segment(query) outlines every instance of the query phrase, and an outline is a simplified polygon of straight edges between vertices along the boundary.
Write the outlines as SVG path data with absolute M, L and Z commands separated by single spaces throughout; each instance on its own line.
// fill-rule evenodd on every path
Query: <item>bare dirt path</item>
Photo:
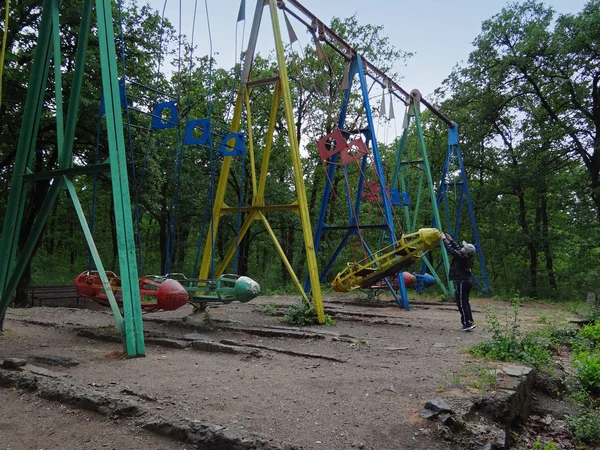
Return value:
M 280 308 L 295 301 L 295 297 L 260 297 L 250 304 L 235 304 L 210 308 L 211 323 L 199 315 L 190 316 L 191 308 L 185 307 L 175 312 L 147 315 L 144 325 L 146 334 L 180 339 L 191 333 L 200 334 L 199 339 L 236 344 L 249 351 L 239 354 L 202 351 L 194 348 L 176 349 L 148 343 L 145 358 L 119 359 L 120 344 L 85 338 L 77 334 L 76 329 L 83 326 L 110 332 L 114 322 L 110 312 L 75 308 L 36 308 L 9 311 L 5 326 L 8 330 L 0 339 L 0 358 L 19 357 L 44 367 L 51 367 L 35 361 L 35 357 L 51 355 L 73 358 L 79 362 L 77 366 L 53 368 L 69 375 L 71 381 L 116 395 L 131 396 L 144 403 L 150 411 L 165 412 L 271 438 L 306 449 L 447 449 L 419 414 L 424 403 L 455 374 L 476 363 L 461 351 L 487 336 L 481 326 L 473 333 L 458 333 L 459 317 L 451 304 L 428 303 L 414 304 L 410 312 L 399 309 L 391 302 L 375 305 L 355 304 L 356 296 L 332 296 L 325 308 L 337 319 L 334 327 L 305 327 L 301 331 L 310 335 L 270 336 L 250 334 L 257 328 L 275 331 L 289 328 L 279 317 L 267 315 L 257 310 Z M 118 434 L 119 427 L 92 413 L 64 413 L 59 405 L 52 410 L 16 393 L 0 390 L 0 427 L 3 437 L 0 448 L 97 448 L 157 448 L 172 449 L 186 446 L 149 434 L 128 434 L 135 426 L 131 423 L 122 425 L 123 437 Z M 562 313 L 545 306 L 525 306 L 521 310 L 520 317 L 525 326 L 534 326 L 540 316 L 557 317 Z M 490 307 L 503 310 L 504 304 L 476 298 L 473 302 L 474 314 L 480 325 L 484 322 L 484 309 Z M 38 410 L 44 413 L 43 424 L 56 419 L 60 426 L 33 430 Z M 33 423 L 31 433 L 14 431 L 15 423 Z M 32 434 L 46 445 L 24 439 L 25 434 Z M 52 431 L 60 440 L 44 439 Z M 70 434 L 56 431 L 78 427 Z

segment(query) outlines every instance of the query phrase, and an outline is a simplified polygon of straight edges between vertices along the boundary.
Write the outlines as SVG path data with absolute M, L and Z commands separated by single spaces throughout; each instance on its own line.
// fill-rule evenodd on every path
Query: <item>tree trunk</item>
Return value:
M 598 162 L 594 164 L 590 167 L 588 167 L 588 172 L 590 176 L 590 185 L 591 197 L 595 207 L 596 217 L 600 228 L 600 149 L 598 152 Z
M 541 236 L 542 240 L 542 250 L 545 254 L 546 266 L 546 271 L 549 285 L 555 292 L 557 288 L 556 276 L 553 267 L 553 258 L 550 245 L 549 232 L 549 223 L 547 207 L 547 192 L 544 190 L 541 200 L 540 208 L 541 212 L 541 222 L 542 232 Z
M 519 182 L 515 190 L 515 195 L 517 196 L 519 204 L 519 216 L 518 220 L 521 227 L 529 254 L 529 279 L 531 292 L 531 296 L 535 296 L 537 292 L 537 250 L 530 233 L 526 217 L 526 205 L 524 193 Z
M 169 218 L 167 200 L 166 183 L 162 186 L 162 190 L 159 219 L 158 221 L 159 225 L 159 239 L 160 261 L 160 266 L 159 270 L 162 274 L 166 266 L 167 256 L 167 250 L 169 235 Z
M 248 232 L 245 237 L 238 243 L 238 263 L 237 268 L 234 269 L 238 275 L 248 275 L 249 261 L 251 239 Z M 242 214 L 242 216 L 240 219 L 242 224 L 244 222 L 246 214 Z
M 21 254 L 26 241 L 38 215 L 46 199 L 50 184 L 47 180 L 43 180 L 34 183 L 31 193 L 30 199 L 24 211 L 24 217 L 21 226 L 17 249 L 17 255 Z M 14 306 L 19 307 L 25 307 L 29 305 L 29 297 L 28 293 L 31 282 L 31 261 L 40 245 L 44 232 L 43 230 L 33 249 L 32 255 L 25 268 L 22 276 L 17 285 Z M 44 170 L 49 170 L 53 167 L 57 160 L 58 153 L 56 146 L 45 167 L 44 165 L 40 148 L 36 149 L 36 154 L 34 171 L 37 172 Z
M 176 246 L 177 252 L 177 256 L 176 260 L 177 266 L 173 270 L 184 273 L 185 269 L 185 259 L 187 251 L 188 245 L 188 240 L 190 232 L 189 222 L 185 221 L 188 223 L 180 223 L 179 230 L 177 234 Z

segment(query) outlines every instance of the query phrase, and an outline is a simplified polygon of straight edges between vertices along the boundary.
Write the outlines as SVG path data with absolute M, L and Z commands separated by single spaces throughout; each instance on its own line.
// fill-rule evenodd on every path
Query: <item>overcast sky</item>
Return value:
M 360 24 L 382 25 L 385 33 L 396 48 L 415 53 L 405 66 L 398 65 L 395 70 L 404 77 L 397 81 L 407 91 L 417 87 L 426 96 L 439 86 L 456 64 L 467 59 L 472 49 L 472 41 L 480 32 L 482 22 L 500 11 L 506 2 L 489 0 L 456 0 L 452 2 L 444 0 L 402 1 L 380 0 L 302 0 L 301 4 L 328 25 L 333 17 L 348 17 L 356 13 Z M 197 0 L 196 23 L 193 28 L 195 0 L 147 0 L 152 7 L 162 12 L 165 5 L 165 14 L 178 30 L 181 3 L 181 31 L 190 38 L 195 29 L 196 56 L 207 54 L 210 49 L 206 10 L 207 5 L 214 53 L 219 66 L 230 68 L 236 60 L 236 22 L 241 0 L 205 0 Z M 246 47 L 256 2 L 252 0 L 246 0 L 246 24 L 237 23 L 237 53 L 241 48 L 242 32 L 244 35 L 244 48 Z M 265 8 L 258 47 L 260 52 L 266 54 L 273 49 L 270 16 Z M 578 13 L 583 7 L 585 0 L 546 0 L 546 4 L 551 5 L 558 13 Z M 306 45 L 310 42 L 302 24 L 293 20 L 292 24 L 302 44 Z M 288 42 L 283 20 L 280 16 L 284 42 Z

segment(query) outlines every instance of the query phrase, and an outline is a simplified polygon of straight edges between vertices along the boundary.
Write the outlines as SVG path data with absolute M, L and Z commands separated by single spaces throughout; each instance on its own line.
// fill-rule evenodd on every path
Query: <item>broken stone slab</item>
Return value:
M 184 340 L 192 341 L 203 340 L 209 340 L 210 338 L 209 336 L 205 334 L 195 333 L 190 333 L 182 336 L 183 341 Z
M 35 361 L 40 363 L 54 366 L 71 367 L 79 365 L 79 361 L 72 358 L 63 356 L 55 355 L 37 355 L 32 357 Z
M 191 344 L 190 342 L 176 339 L 151 337 L 145 339 L 146 344 L 152 344 L 163 347 L 179 349 L 183 349 L 188 348 Z
M 155 398 L 148 395 L 142 393 L 138 393 L 126 387 L 126 388 L 122 389 L 121 392 L 122 394 L 134 396 L 140 398 L 140 399 L 152 402 L 155 402 L 159 401 Z
M 243 354 L 257 357 L 261 357 L 264 355 L 258 349 L 248 348 L 242 348 L 234 346 L 222 344 L 217 342 L 211 341 L 194 341 L 191 345 L 194 349 L 211 352 L 217 352 L 235 354 Z
M 421 413 L 421 416 L 427 419 L 435 418 L 444 413 L 451 413 L 453 412 L 451 408 L 444 399 L 438 397 L 427 401 L 423 410 Z
M 192 444 L 196 448 L 200 448 L 208 450 L 220 450 L 224 449 L 233 450 L 301 450 L 296 446 L 281 444 L 257 435 L 246 433 L 197 420 L 181 419 L 170 417 L 161 416 L 138 422 L 138 424 L 145 429 L 161 435 L 177 439 Z
M 529 367 L 523 366 L 507 366 L 502 368 L 502 372 L 498 374 L 497 382 L 498 388 L 496 391 L 475 401 L 471 406 L 465 418 L 469 418 L 475 416 L 483 416 L 488 418 L 499 424 L 507 425 L 519 420 L 523 420 L 529 415 L 530 401 L 531 395 L 534 387 L 535 375 L 535 371 Z M 509 372 L 515 376 L 508 375 Z
M 454 430 L 460 430 L 465 427 L 465 423 L 463 419 L 459 416 L 455 414 L 445 413 L 439 415 L 439 419 L 441 423 Z
M 7 358 L 3 360 L 2 365 L 3 368 L 9 370 L 23 370 L 23 366 L 27 365 L 27 360 L 19 358 Z
M 306 331 L 285 330 L 281 329 L 258 327 L 230 326 L 219 326 L 219 330 L 227 331 L 240 332 L 252 335 L 266 337 L 272 337 L 276 338 L 279 337 L 301 339 L 305 340 L 310 339 L 325 339 L 326 335 L 322 333 Z
M 88 328 L 81 328 L 77 330 L 77 334 L 80 336 L 92 339 L 105 341 L 110 342 L 122 342 L 121 334 L 114 334 L 103 332 L 99 330 Z
M 593 320 L 581 318 L 571 318 L 568 322 L 576 325 L 580 327 L 591 324 Z
M 22 369 L 36 375 L 38 375 L 50 378 L 62 378 L 69 377 L 69 375 L 65 373 L 58 372 L 50 370 L 30 364 L 26 364 Z
M 520 377 L 528 375 L 533 369 L 530 367 L 524 366 L 520 366 L 511 365 L 507 366 L 503 366 L 501 369 L 502 371 L 510 376 L 515 377 Z
M 138 425 L 147 430 L 192 444 L 196 448 L 208 450 L 301 450 L 299 446 L 280 444 L 268 438 L 239 430 L 234 430 L 215 424 L 170 416 L 147 417 L 147 410 L 137 402 L 122 399 L 114 394 L 58 379 L 49 379 L 26 372 L 18 372 L 0 369 L 0 386 L 9 387 L 17 387 L 32 392 L 44 399 L 71 405 L 78 408 L 90 410 L 109 416 L 136 418 Z
M 34 391 L 36 395 L 47 400 L 57 401 L 83 409 L 94 411 L 113 416 L 126 417 L 138 417 L 146 412 L 137 403 L 124 400 L 106 392 L 99 391 L 89 387 L 72 384 L 63 378 L 41 376 L 37 373 L 29 372 L 17 372 L 0 369 L 0 386 L 11 387 L 16 387 L 30 391 Z
M 249 343 L 245 342 L 241 343 L 237 341 L 229 339 L 224 339 L 220 341 L 220 344 L 237 347 L 248 347 L 260 349 L 294 356 L 298 356 L 304 358 L 313 358 L 322 359 L 345 363 L 347 360 L 343 359 L 337 357 L 307 352 L 301 352 L 292 350 L 284 349 L 272 346 L 257 344 Z

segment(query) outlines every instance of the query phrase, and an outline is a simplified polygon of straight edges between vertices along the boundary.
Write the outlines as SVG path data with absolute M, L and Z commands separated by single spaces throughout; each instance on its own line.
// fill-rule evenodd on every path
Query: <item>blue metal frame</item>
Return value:
M 179 122 L 179 115 L 176 101 L 171 101 L 167 102 L 158 103 L 154 108 L 152 116 L 151 129 L 154 130 L 163 129 L 167 129 L 175 127 Z M 169 120 L 165 121 L 162 118 L 162 113 L 165 109 L 170 111 L 170 116 Z
M 453 237 L 457 237 L 459 232 L 460 221 L 465 200 L 468 208 L 475 245 L 481 270 L 481 276 L 473 276 L 474 280 L 483 294 L 491 295 L 491 291 L 479 234 L 469 190 L 466 173 L 464 166 L 459 144 L 459 125 L 455 123 L 453 128 L 448 128 L 448 148 L 437 197 L 438 208 L 444 200 L 447 219 L 450 220 L 450 215 L 447 194 L 450 185 L 446 180 L 452 156 L 456 154 L 461 176 L 461 181 L 456 184 L 460 186 L 460 196 L 458 200 L 453 232 Z
M 185 132 L 183 140 L 183 145 L 209 145 L 211 138 L 211 134 L 210 119 L 203 119 L 191 120 L 187 121 L 186 126 Z M 202 128 L 202 135 L 198 138 L 194 137 L 194 129 L 199 126 Z
M 367 83 L 360 55 L 355 55 L 351 61 L 348 75 L 349 85 L 345 91 L 337 127 L 342 130 L 344 126 L 352 85 L 355 75 L 358 75 L 368 126 L 368 130 L 364 133 L 367 146 L 370 142 L 381 194 L 385 218 L 385 223 L 380 225 L 365 225 L 364 227 L 377 227 L 386 231 L 390 243 L 396 242 L 390 198 L 386 193 L 387 187 L 385 181 L 377 140 L 374 134 L 375 129 L 369 100 Z M 359 226 L 356 220 L 359 216 L 361 203 L 361 195 L 363 191 L 365 181 L 364 176 L 368 161 L 368 155 L 362 157 L 361 166 L 355 202 L 353 206 L 350 191 L 346 197 L 349 217 L 346 232 L 338 246 L 321 273 L 320 280 L 324 281 L 340 253 L 352 236 L 359 236 Z M 324 233 L 333 229 L 325 224 L 325 217 L 331 194 L 331 185 L 326 182 L 314 238 L 315 251 L 318 255 L 321 238 Z M 386 282 L 397 303 L 405 309 L 409 309 L 408 298 L 403 276 L 398 274 L 399 298 L 390 284 Z M 331 163 L 327 169 L 327 179 L 333 179 L 339 155 L 335 154 L 331 159 Z M 306 279 L 305 292 L 310 293 L 310 280 Z M 342 166 L 346 180 L 348 176 L 347 167 Z M 366 250 L 371 254 L 365 242 L 363 241 Z

